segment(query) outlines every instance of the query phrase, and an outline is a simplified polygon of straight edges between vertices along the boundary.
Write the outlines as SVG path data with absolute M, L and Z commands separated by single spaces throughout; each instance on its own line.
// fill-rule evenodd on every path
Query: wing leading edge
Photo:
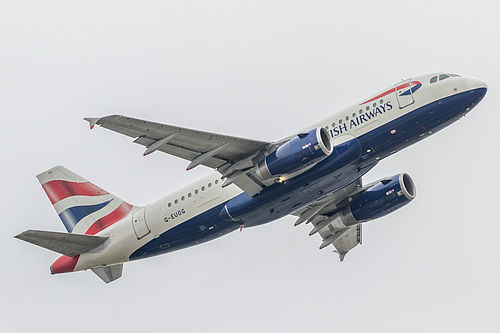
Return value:
M 92 128 L 97 125 L 125 135 L 135 139 L 134 142 L 146 147 L 144 155 L 148 155 L 156 151 L 160 151 L 190 161 L 187 170 L 193 169 L 197 166 L 202 165 L 215 169 L 221 173 L 226 180 L 226 186 L 233 183 L 252 196 L 261 191 L 265 186 L 248 171 L 253 168 L 255 164 L 264 158 L 264 152 L 273 146 L 272 143 L 229 136 L 213 133 L 200 131 L 127 117 L 120 115 L 113 115 L 100 118 L 85 118 Z

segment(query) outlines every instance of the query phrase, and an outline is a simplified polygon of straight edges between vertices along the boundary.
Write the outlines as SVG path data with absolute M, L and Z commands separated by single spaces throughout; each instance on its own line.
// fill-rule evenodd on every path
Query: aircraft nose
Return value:
M 483 81 L 479 79 L 475 78 L 467 78 L 467 85 L 470 90 L 483 88 L 486 89 L 487 89 L 487 84 Z

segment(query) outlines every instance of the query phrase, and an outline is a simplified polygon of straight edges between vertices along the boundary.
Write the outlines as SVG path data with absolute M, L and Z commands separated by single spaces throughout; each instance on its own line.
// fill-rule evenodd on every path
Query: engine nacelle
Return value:
M 406 173 L 402 173 L 389 178 L 383 179 L 378 183 L 364 192 L 347 206 L 341 210 L 340 215 L 342 221 L 346 226 L 350 226 L 373 220 L 393 212 L 402 207 L 414 199 L 416 195 L 416 188 L 410 176 Z
M 323 160 L 331 154 L 333 150 L 333 146 L 331 138 L 329 134 L 325 128 L 319 127 L 299 135 L 278 148 L 257 165 L 257 175 L 263 180 L 269 180 L 280 176 L 286 174 L 294 173 L 312 166 Z

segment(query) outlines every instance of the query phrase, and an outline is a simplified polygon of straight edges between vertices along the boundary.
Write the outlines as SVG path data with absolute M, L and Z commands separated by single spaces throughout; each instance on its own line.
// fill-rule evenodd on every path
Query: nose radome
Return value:
M 475 78 L 468 78 L 467 81 L 468 88 L 471 90 L 474 89 L 482 88 L 486 88 L 487 90 L 487 84 L 483 81 L 479 79 Z

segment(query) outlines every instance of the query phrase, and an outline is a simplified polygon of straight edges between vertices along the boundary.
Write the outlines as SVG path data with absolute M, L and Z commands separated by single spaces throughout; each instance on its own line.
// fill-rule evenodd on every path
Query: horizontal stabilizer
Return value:
M 92 271 L 107 284 L 121 277 L 122 275 L 123 268 L 123 264 L 115 264 L 117 265 L 106 266 L 104 267 L 92 268 Z
M 64 255 L 71 257 L 87 252 L 97 247 L 105 242 L 109 237 L 96 236 L 90 235 L 75 234 L 56 232 L 36 230 L 28 230 L 14 237 Z

